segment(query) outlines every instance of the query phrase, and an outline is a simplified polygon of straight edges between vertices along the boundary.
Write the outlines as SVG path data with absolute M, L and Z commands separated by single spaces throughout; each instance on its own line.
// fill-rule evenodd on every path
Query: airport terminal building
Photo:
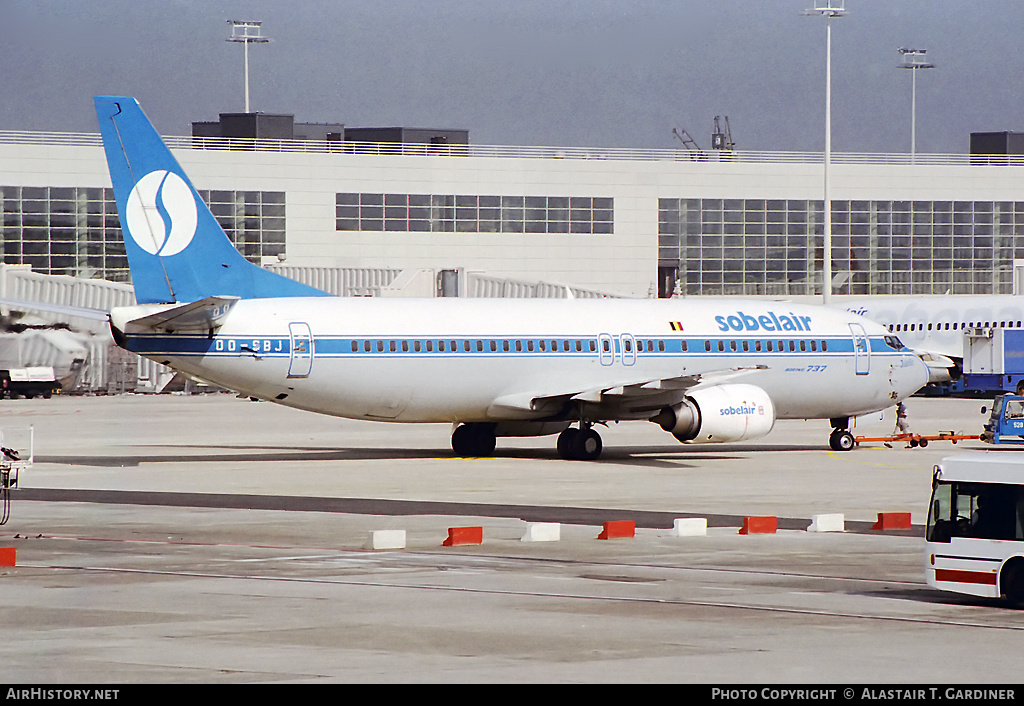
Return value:
M 390 272 L 477 273 L 523 281 L 542 281 L 629 297 L 729 294 L 791 296 L 819 293 L 823 231 L 823 161 L 820 153 L 559 148 L 473 145 L 459 139 L 430 139 L 429 131 L 361 133 L 358 142 L 327 131 L 323 139 L 230 138 L 203 136 L 166 138 L 180 162 L 239 249 L 251 260 L 303 279 L 330 270 Z M 1011 293 L 1014 260 L 1024 258 L 1024 158 L 952 155 L 890 155 L 834 153 L 831 173 L 834 292 L 841 294 Z M 128 281 L 129 273 L 99 134 L 0 132 L 0 203 L 3 209 L 2 262 L 30 265 L 35 272 Z M 447 293 L 467 295 L 464 285 Z

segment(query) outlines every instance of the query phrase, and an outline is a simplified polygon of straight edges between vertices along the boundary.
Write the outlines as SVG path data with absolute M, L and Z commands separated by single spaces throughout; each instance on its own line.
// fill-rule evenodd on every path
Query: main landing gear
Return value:
M 600 435 L 589 425 L 581 425 L 580 429 L 569 427 L 559 434 L 557 442 L 557 450 L 560 457 L 566 460 L 576 460 L 589 461 L 596 460 L 601 454 L 603 445 Z
M 452 434 L 451 443 L 455 455 L 461 457 L 489 457 L 493 455 L 496 444 L 495 423 L 464 423 L 457 427 Z M 557 450 L 560 457 L 567 460 L 575 460 L 588 461 L 595 460 L 602 454 L 603 444 L 600 436 L 589 424 L 583 423 L 580 428 L 566 428 L 558 435 Z
M 848 428 L 849 422 L 849 418 L 834 418 L 829 421 L 832 423 L 833 429 L 829 438 L 829 444 L 831 449 L 837 451 L 847 451 L 852 449 L 855 445 L 854 437 Z
M 487 457 L 492 455 L 496 446 L 495 425 L 487 423 L 467 423 L 461 425 L 454 430 L 451 441 L 453 450 L 458 457 Z

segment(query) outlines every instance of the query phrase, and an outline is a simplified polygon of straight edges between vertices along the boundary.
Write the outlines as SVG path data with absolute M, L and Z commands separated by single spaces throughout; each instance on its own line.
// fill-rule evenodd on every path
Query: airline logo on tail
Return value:
M 135 242 L 146 252 L 163 257 L 175 255 L 187 247 L 196 233 L 197 221 L 197 208 L 191 189 L 181 177 L 165 170 L 154 170 L 141 178 L 132 189 L 127 200 L 126 215 L 128 231 Z

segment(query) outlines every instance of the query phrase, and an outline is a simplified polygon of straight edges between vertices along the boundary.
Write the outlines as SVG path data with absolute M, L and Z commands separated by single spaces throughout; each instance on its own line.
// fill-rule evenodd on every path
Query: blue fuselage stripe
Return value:
M 484 337 L 447 336 L 441 337 L 374 336 L 357 338 L 328 336 L 314 337 L 313 348 L 315 357 L 343 357 L 422 356 L 435 357 L 443 355 L 476 356 L 599 357 L 657 357 L 734 355 L 776 357 L 780 355 L 846 357 L 854 353 L 855 346 L 852 337 L 771 337 L 745 338 L 721 337 L 681 338 L 630 336 L 630 350 L 625 350 L 620 337 L 587 338 L 549 335 L 542 338 L 518 336 Z M 128 350 L 147 356 L 212 356 L 216 357 L 251 356 L 291 356 L 292 342 L 288 336 L 218 336 L 178 334 L 129 334 Z M 869 338 L 869 349 L 864 355 L 899 355 L 882 337 Z M 601 350 L 605 342 L 612 344 L 609 350 Z

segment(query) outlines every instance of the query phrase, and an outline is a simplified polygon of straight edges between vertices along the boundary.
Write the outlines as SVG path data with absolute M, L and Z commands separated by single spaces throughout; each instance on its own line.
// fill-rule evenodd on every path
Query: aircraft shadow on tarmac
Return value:
M 144 463 L 277 462 L 328 461 L 421 460 L 449 457 L 454 461 L 479 459 L 459 459 L 451 455 L 451 451 L 435 449 L 304 447 L 299 448 L 265 447 L 249 445 L 161 445 L 152 453 L 138 453 L 139 446 L 128 447 L 134 453 L 94 455 L 35 455 L 35 463 L 104 467 L 137 466 Z M 817 445 L 794 445 L 765 447 L 737 446 L 712 450 L 675 445 L 660 447 L 623 447 L 607 448 L 600 460 L 579 464 L 621 464 L 661 468 L 685 468 L 696 462 L 742 460 L 743 455 L 767 452 L 828 451 Z M 498 448 L 490 459 L 559 460 L 554 450 L 544 447 L 531 448 Z M 174 448 L 181 449 L 181 453 L 167 452 Z M 200 453 L 207 449 L 212 453 Z

